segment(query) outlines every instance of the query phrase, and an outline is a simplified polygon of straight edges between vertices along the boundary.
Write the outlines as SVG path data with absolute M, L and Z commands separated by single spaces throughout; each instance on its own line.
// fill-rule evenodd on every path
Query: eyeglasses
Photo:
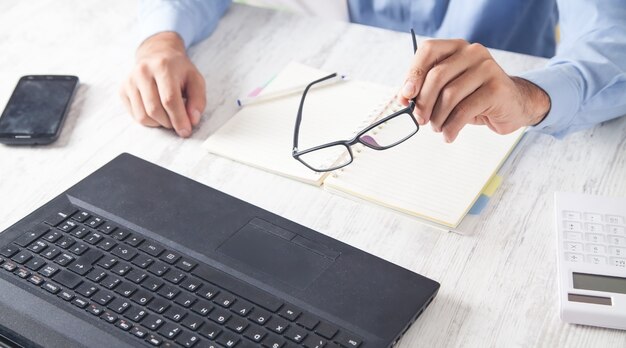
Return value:
M 408 139 L 418 132 L 419 126 L 412 113 L 415 107 L 415 102 L 411 100 L 408 106 L 381 119 L 363 129 L 353 139 L 336 141 L 302 150 L 298 149 L 299 134 L 304 103 L 309 90 L 316 85 L 338 75 L 334 73 L 312 82 L 305 88 L 301 99 L 295 124 L 292 156 L 310 169 L 317 172 L 327 172 L 342 168 L 353 162 L 352 146 L 358 143 L 375 150 L 385 150 L 400 144 Z M 418 50 L 414 32 L 411 30 L 413 41 L 414 51 Z

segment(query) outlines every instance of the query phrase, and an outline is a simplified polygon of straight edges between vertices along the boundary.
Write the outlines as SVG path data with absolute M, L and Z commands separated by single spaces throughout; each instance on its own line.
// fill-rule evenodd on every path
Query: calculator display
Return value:
M 573 287 L 576 289 L 581 289 L 626 294 L 626 278 L 608 276 L 593 274 L 577 273 L 573 273 Z

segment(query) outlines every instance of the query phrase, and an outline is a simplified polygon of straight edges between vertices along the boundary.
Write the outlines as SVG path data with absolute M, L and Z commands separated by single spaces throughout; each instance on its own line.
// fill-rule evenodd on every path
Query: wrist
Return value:
M 138 60 L 146 56 L 161 52 L 167 52 L 170 54 L 177 54 L 186 55 L 185 45 L 181 37 L 176 32 L 168 31 L 166 32 L 161 32 L 151 36 L 142 42 L 137 49 L 136 53 L 136 57 Z
M 528 80 L 518 77 L 511 77 L 517 86 L 521 95 L 523 108 L 522 111 L 527 119 L 526 126 L 534 126 L 540 123 L 547 115 L 551 108 L 551 100 L 548 94 L 541 88 Z

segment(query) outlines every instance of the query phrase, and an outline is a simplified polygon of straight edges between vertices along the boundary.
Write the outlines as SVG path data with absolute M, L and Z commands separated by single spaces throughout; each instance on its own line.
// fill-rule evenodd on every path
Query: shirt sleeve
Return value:
M 545 89 L 551 100 L 551 109 L 544 120 L 532 128 L 532 130 L 551 134 L 558 137 L 626 114 L 626 0 L 557 0 L 559 11 L 562 41 L 555 55 L 544 68 L 528 72 L 520 76 Z
M 231 0 L 139 0 L 138 11 L 139 33 L 139 42 L 142 42 L 149 37 L 157 33 L 167 31 L 172 31 L 178 33 L 183 40 L 186 48 L 209 36 L 209 35 L 215 28 L 219 20 L 231 3 Z

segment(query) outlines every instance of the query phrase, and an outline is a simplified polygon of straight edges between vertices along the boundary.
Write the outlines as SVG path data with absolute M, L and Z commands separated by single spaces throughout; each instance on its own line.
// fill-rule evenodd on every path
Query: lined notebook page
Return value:
M 292 157 L 293 135 L 296 117 L 301 95 L 295 94 L 290 96 L 244 107 L 223 126 L 206 140 L 203 146 L 212 153 L 268 171 L 320 186 L 326 174 L 313 172 Z M 311 90 L 305 102 L 301 126 L 299 148 L 303 149 L 333 141 L 352 138 L 359 126 L 365 122 L 393 96 L 395 91 L 387 87 L 360 81 L 347 81 Z M 309 83 L 330 73 L 295 63 L 291 63 L 276 76 L 261 94 L 284 89 L 304 83 Z
M 420 128 L 419 132 L 405 142 L 389 150 L 377 151 L 362 147 L 360 153 L 356 152 L 354 162 L 343 170 L 339 170 L 325 180 L 324 184 L 327 189 L 358 197 L 396 210 L 450 227 L 456 227 L 476 200 L 483 188 L 496 172 L 523 134 L 523 129 L 504 136 L 496 134 L 484 126 L 466 126 L 452 145 L 445 143 L 441 134 L 433 132 L 429 125 Z M 393 130 L 383 128 L 381 132 Z

